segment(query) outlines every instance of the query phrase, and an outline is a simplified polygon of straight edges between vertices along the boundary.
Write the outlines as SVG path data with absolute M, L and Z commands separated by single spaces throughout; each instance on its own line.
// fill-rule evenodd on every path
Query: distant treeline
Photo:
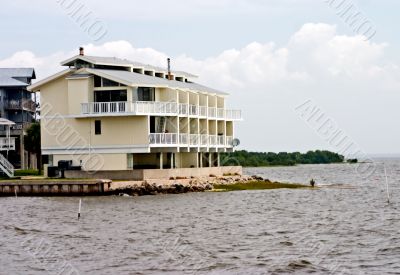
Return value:
M 292 166 L 298 164 L 321 164 L 340 163 L 344 161 L 344 156 L 338 154 L 333 152 L 316 150 L 317 151 L 310 151 L 306 153 L 295 152 L 291 153 L 283 152 L 277 153 L 267 152 L 248 152 L 244 150 L 231 153 L 225 153 L 221 155 L 221 165 L 225 166 L 238 165 L 248 167 L 273 166 Z

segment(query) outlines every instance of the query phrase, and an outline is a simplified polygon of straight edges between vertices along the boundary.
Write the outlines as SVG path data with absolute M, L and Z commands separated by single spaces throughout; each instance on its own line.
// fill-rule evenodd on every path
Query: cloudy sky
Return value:
M 328 149 L 336 151 L 342 150 L 326 138 L 326 131 L 339 131 L 360 151 L 373 154 L 400 154 L 400 108 L 400 40 L 395 28 L 399 25 L 398 13 L 400 2 L 395 0 L 197 0 L 154 0 L 150 1 L 124 0 L 105 1 L 97 0 L 47 0 L 33 1 L 16 0 L 4 2 L 0 11 L 1 38 L 0 49 L 0 67 L 35 66 L 39 80 L 62 69 L 59 65 L 60 61 L 76 54 L 78 46 L 84 46 L 86 54 L 122 57 L 164 67 L 167 56 L 172 58 L 173 69 L 185 70 L 200 75 L 199 82 L 230 93 L 228 106 L 242 109 L 245 120 L 237 125 L 237 134 L 243 149 L 262 151 L 305 151 L 311 149 Z M 310 121 L 305 113 L 319 108 L 322 119 L 330 121 L 330 130 Z M 87 14 L 88 21 L 82 24 L 77 18 Z M 307 105 L 311 108 L 301 110 L 295 107 Z

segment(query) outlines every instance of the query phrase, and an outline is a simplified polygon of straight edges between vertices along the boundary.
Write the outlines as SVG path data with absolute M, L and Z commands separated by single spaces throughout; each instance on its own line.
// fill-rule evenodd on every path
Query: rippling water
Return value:
M 357 174 L 354 165 L 314 165 L 291 167 L 245 169 L 247 174 L 257 174 L 273 180 L 301 183 L 307 183 L 313 177 L 321 188 L 302 190 L 272 190 L 219 193 L 200 193 L 135 197 L 84 197 L 82 204 L 82 219 L 77 221 L 78 198 L 0 198 L 1 233 L 0 238 L 0 274 L 69 274 L 69 270 L 81 274 L 157 274 L 161 273 L 178 274 L 284 274 L 288 273 L 345 274 L 400 274 L 399 204 L 400 200 L 400 161 L 386 161 L 391 199 L 388 205 L 382 164 L 378 165 L 375 173 L 366 180 Z

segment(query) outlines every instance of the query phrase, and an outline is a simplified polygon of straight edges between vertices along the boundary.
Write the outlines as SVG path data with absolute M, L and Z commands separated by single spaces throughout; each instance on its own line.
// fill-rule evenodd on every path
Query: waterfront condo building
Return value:
M 85 56 L 82 47 L 79 54 L 61 63 L 66 69 L 28 87 L 33 92 L 40 92 L 41 114 L 42 154 L 49 156 L 49 165 L 57 166 L 59 160 L 72 160 L 73 166 L 80 166 L 85 171 L 117 171 L 141 169 L 159 169 L 216 167 L 221 165 L 219 154 L 223 152 L 232 152 L 237 141 L 235 134 L 235 122 L 242 119 L 241 111 L 228 109 L 225 102 L 227 94 L 194 82 L 196 76 L 186 72 L 175 71 L 112 57 Z
M 4 167 L 9 167 L 11 172 L 15 168 L 20 168 L 24 169 L 31 168 L 36 168 L 36 156 L 26 151 L 24 144 L 24 137 L 27 133 L 27 130 L 35 120 L 36 108 L 36 104 L 32 99 L 32 94 L 26 89 L 36 77 L 35 72 L 33 68 L 0 68 L 0 153 L 7 160 L 0 158 L 0 173 Z

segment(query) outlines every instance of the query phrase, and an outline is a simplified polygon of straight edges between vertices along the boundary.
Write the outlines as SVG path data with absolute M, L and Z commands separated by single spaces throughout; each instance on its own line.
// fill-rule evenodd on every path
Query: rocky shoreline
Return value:
M 193 192 L 204 192 L 213 190 L 215 185 L 228 185 L 240 183 L 244 184 L 256 181 L 261 181 L 270 182 L 269 180 L 256 176 L 239 176 L 241 175 L 225 176 L 219 177 L 210 175 L 210 177 L 204 178 L 194 178 L 188 179 L 184 178 L 164 180 L 128 181 L 116 182 L 112 182 L 109 192 L 111 195 L 130 196 L 156 195 L 159 194 L 177 194 Z

